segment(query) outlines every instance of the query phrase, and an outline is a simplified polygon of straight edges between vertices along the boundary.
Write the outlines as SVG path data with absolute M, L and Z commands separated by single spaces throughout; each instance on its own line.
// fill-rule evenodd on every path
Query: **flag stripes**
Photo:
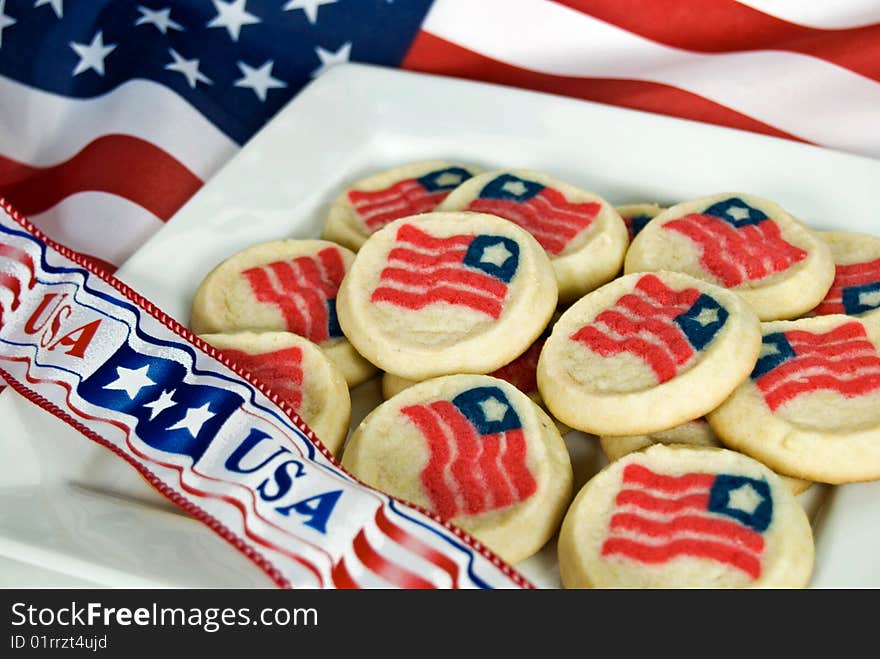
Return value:
M 845 314 L 854 314 L 861 313 L 871 308 L 880 308 L 880 258 L 866 262 L 836 266 L 834 282 L 824 300 L 812 311 L 817 315 L 825 315 L 838 313 Z M 853 289 L 851 295 L 847 295 L 847 289 Z
M 376 191 L 350 190 L 348 196 L 357 213 L 369 229 L 374 232 L 396 219 L 433 210 L 449 193 L 449 190 L 433 192 L 428 190 L 415 179 L 407 179 L 396 183 L 387 189 Z

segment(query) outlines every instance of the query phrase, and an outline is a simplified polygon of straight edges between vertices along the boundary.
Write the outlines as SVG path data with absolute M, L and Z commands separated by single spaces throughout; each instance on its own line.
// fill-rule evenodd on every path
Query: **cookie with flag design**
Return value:
M 772 201 L 752 195 L 723 193 L 684 202 L 671 207 L 654 218 L 634 239 L 626 255 L 625 273 L 670 270 L 684 273 L 733 290 L 746 299 L 762 320 L 788 319 L 798 317 L 816 306 L 827 293 L 834 277 L 834 266 L 828 246 L 822 239 Z
M 835 265 L 835 277 L 829 292 L 818 306 L 811 312 L 816 315 L 843 314 L 867 318 L 880 319 L 880 237 L 860 233 L 842 232 L 819 232 L 820 237 L 829 245 Z
M 524 352 L 543 331 L 556 308 L 557 290 L 550 260 L 532 236 L 512 223 L 488 214 L 434 212 L 397 220 L 373 235 L 359 251 L 339 291 L 337 311 L 341 328 L 357 350 L 381 369 L 415 381 L 453 373 L 488 373 L 502 367 Z
M 614 207 L 598 195 L 558 180 L 539 172 L 528 170 L 496 170 L 474 176 L 450 194 L 436 210 L 443 211 L 467 211 L 489 213 L 508 219 L 531 233 L 546 251 L 551 260 L 557 280 L 560 302 L 570 302 L 612 279 L 620 271 L 628 242 L 626 227 Z
M 351 402 L 348 387 L 342 374 L 318 346 L 298 335 L 288 332 L 239 332 L 235 333 L 210 333 L 199 335 L 202 339 L 266 386 L 295 410 L 331 453 L 338 454 L 347 435 L 351 411 Z
M 630 453 L 646 448 L 655 444 L 685 444 L 694 446 L 711 447 L 719 448 L 724 446 L 705 419 L 700 418 L 664 431 L 660 431 L 644 435 L 616 436 L 603 436 L 598 439 L 602 449 L 609 461 L 614 461 Z M 794 494 L 799 494 L 807 490 L 813 484 L 809 481 L 785 476 L 780 477 Z
M 730 291 L 678 272 L 638 273 L 621 277 L 582 298 L 561 315 L 545 345 L 538 362 L 537 381 L 542 398 L 554 416 L 572 427 L 599 435 L 643 434 L 667 429 L 701 416 L 718 406 L 749 374 L 760 352 L 760 327 L 756 315 L 744 300 Z
M 430 160 L 411 163 L 380 172 L 354 182 L 336 197 L 328 213 L 322 232 L 322 238 L 339 243 L 357 252 L 368 237 L 392 221 L 404 217 L 431 211 L 454 189 L 480 171 L 473 166 L 437 160 Z
M 708 415 L 709 422 L 724 444 L 760 460 L 778 472 L 825 483 L 839 483 L 880 479 L 880 324 L 839 314 L 795 320 L 764 323 L 761 355 L 751 374 L 720 407 Z
M 815 553 L 811 527 L 802 507 L 779 477 L 764 465 L 744 455 L 725 449 L 660 444 L 625 456 L 600 471 L 580 490 L 566 515 L 560 531 L 558 550 L 560 575 L 564 588 L 799 588 L 807 585 L 812 574 Z
M 630 241 L 632 241 L 641 231 L 646 226 L 648 222 L 666 209 L 655 203 L 642 203 L 617 206 L 616 209 L 626 225 Z
M 375 375 L 377 369 L 359 354 L 344 336 L 337 320 L 336 299 L 339 286 L 354 258 L 350 250 L 328 241 L 287 239 L 256 244 L 235 254 L 216 267 L 202 280 L 194 296 L 191 309 L 190 328 L 194 333 L 225 333 L 243 331 L 290 331 L 318 344 L 328 357 L 340 370 L 351 388 Z
M 549 417 L 524 394 L 505 381 L 485 375 L 451 375 L 416 384 L 376 408 L 357 428 L 345 448 L 341 464 L 357 477 L 377 489 L 423 507 L 466 530 L 508 562 L 515 563 L 536 552 L 555 534 L 572 494 L 572 465 L 563 440 Z

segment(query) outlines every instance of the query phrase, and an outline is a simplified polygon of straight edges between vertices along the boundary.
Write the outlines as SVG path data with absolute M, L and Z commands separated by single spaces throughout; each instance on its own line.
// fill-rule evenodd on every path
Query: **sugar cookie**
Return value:
M 431 211 L 454 189 L 480 170 L 471 166 L 438 160 L 431 160 L 407 164 L 375 174 L 357 181 L 337 196 L 330 209 L 323 228 L 322 238 L 336 242 L 356 252 L 370 235 L 395 219 Z
M 511 222 L 482 213 L 436 213 L 399 219 L 372 235 L 358 253 L 339 291 L 337 310 L 340 326 L 356 349 L 379 368 L 416 381 L 451 373 L 484 373 L 494 371 L 524 352 L 544 330 L 556 307 L 557 287 L 548 257 L 534 238 Z
M 490 213 L 508 219 L 530 232 L 547 252 L 551 259 L 558 283 L 560 302 L 570 302 L 610 280 L 620 271 L 628 242 L 626 227 L 614 207 L 598 195 L 534 171 L 526 170 L 497 170 L 477 175 L 454 190 L 436 209 L 442 211 L 470 211 Z
M 515 563 L 535 553 L 553 536 L 571 499 L 573 475 L 568 451 L 553 422 L 529 398 L 507 382 L 486 375 L 453 375 L 426 381 L 410 387 L 374 410 L 355 430 L 343 454 L 342 465 L 358 478 L 377 489 L 426 508 L 466 530 L 508 562 Z
M 219 350 L 228 358 L 250 373 L 293 407 L 324 445 L 334 454 L 338 454 L 346 438 L 351 410 L 349 390 L 341 373 L 315 344 L 291 332 L 239 332 L 226 334 L 220 333 L 201 334 L 200 338 Z
M 190 329 L 197 334 L 250 330 L 257 331 L 290 331 L 319 345 L 333 363 L 340 369 L 349 385 L 353 387 L 373 376 L 377 369 L 357 352 L 343 335 L 337 320 L 336 309 L 337 290 L 355 255 L 350 250 L 327 241 L 287 239 L 257 244 L 235 254 L 218 265 L 204 278 L 195 294 L 191 310 Z
M 829 245 L 835 265 L 835 278 L 830 290 L 823 300 L 813 311 L 814 315 L 843 314 L 865 318 L 869 317 L 880 319 L 880 237 L 860 233 L 842 232 L 819 232 L 820 237 Z
M 763 462 L 778 472 L 820 482 L 835 483 L 880 479 L 880 324 L 836 314 L 790 321 L 763 323 L 763 346 L 761 355 L 750 377 L 717 409 L 707 416 L 709 421 L 723 443 Z
M 668 444 L 685 444 L 706 447 L 720 447 L 724 446 L 704 418 L 694 420 L 664 431 L 660 431 L 646 435 L 636 435 L 615 437 L 605 436 L 599 438 L 600 445 L 609 461 L 614 461 L 632 452 L 646 448 L 657 443 Z M 809 481 L 780 475 L 793 494 L 799 494 L 807 490 L 813 484 Z
M 539 359 L 537 378 L 540 394 L 553 415 L 574 428 L 599 435 L 642 434 L 667 429 L 706 414 L 722 402 L 750 372 L 760 352 L 760 325 L 753 311 L 737 294 L 681 273 L 659 272 L 624 276 L 592 292 L 570 307 L 556 323 Z
M 789 319 L 799 316 L 815 307 L 827 293 L 834 277 L 834 267 L 828 245 L 774 202 L 753 195 L 722 193 L 677 204 L 655 217 L 631 243 L 625 262 L 625 273 L 660 270 L 670 270 L 684 273 L 733 290 L 744 298 L 754 309 L 761 320 Z
M 807 585 L 812 574 L 815 552 L 811 526 L 802 507 L 777 475 L 760 463 L 744 455 L 724 449 L 659 444 L 616 460 L 591 479 L 579 492 L 566 515 L 560 531 L 558 547 L 560 576 L 564 588 L 731 588 L 754 587 L 799 588 Z

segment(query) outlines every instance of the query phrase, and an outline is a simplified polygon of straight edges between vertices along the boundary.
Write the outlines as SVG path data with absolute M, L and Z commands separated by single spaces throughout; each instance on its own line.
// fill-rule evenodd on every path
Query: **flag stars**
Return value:
M 177 430 L 184 429 L 188 431 L 193 438 L 196 438 L 202 427 L 207 421 L 217 414 L 210 411 L 210 401 L 197 408 L 188 408 L 185 413 L 184 418 L 168 428 L 168 430 Z
M 507 192 L 515 196 L 521 196 L 527 193 L 527 188 L 523 182 L 519 181 L 508 181 L 503 184 L 502 189 Z
M 17 21 L 11 17 L 5 14 L 5 0 L 0 0 L 0 47 L 2 47 L 2 42 L 3 30 L 15 24 Z
M 98 31 L 89 45 L 86 45 L 74 42 L 70 42 L 70 47 L 76 52 L 80 59 L 73 71 L 73 77 L 89 70 L 93 70 L 103 77 L 105 70 L 104 61 L 109 54 L 116 48 L 116 44 L 104 45 L 102 31 Z
M 319 46 L 314 49 L 321 63 L 319 67 L 313 71 L 311 75 L 313 78 L 318 77 L 337 64 L 345 63 L 349 61 L 352 42 L 349 41 L 344 44 L 335 52 L 326 50 Z
M 766 343 L 762 343 L 759 359 L 772 356 L 779 354 L 779 349 L 776 343 L 768 343 L 764 342 Z
M 225 27 L 233 41 L 238 41 L 241 30 L 243 26 L 261 22 L 258 17 L 246 11 L 246 0 L 232 0 L 228 3 L 221 0 L 212 0 L 215 8 L 218 13 L 206 26 L 210 28 L 214 28 Z
M 167 64 L 164 69 L 181 73 L 186 78 L 187 82 L 191 88 L 195 88 L 198 82 L 206 84 L 213 84 L 211 79 L 204 75 L 199 69 L 199 59 L 186 60 L 173 49 L 168 49 L 174 61 Z
M 478 403 L 487 422 L 498 422 L 503 421 L 508 409 L 508 405 L 500 401 L 494 397 L 491 397 Z
M 50 5 L 56 15 L 59 19 L 63 17 L 63 0 L 36 0 L 34 7 L 35 8 L 46 5 Z
M 157 399 L 142 406 L 151 410 L 150 420 L 152 420 L 163 411 L 178 404 L 173 400 L 173 396 L 176 390 L 172 389 L 173 390 L 164 390 Z
M 314 25 L 317 21 L 319 7 L 323 5 L 335 4 L 338 0 L 291 0 L 283 6 L 283 11 L 303 10 L 309 22 Z
M 136 398 L 142 388 L 155 385 L 155 381 L 148 377 L 149 364 L 137 369 L 130 369 L 123 367 L 116 367 L 117 379 L 103 387 L 107 390 L 120 390 L 125 392 L 132 401 Z
M 745 484 L 738 488 L 729 492 L 727 507 L 731 509 L 739 510 L 749 515 L 753 514 L 764 499 L 751 485 Z
M 439 187 L 443 187 L 456 186 L 460 184 L 462 179 L 462 175 L 451 172 L 446 172 L 436 177 L 435 184 Z
M 728 215 L 736 221 L 739 221 L 747 219 L 750 217 L 750 210 L 739 206 L 731 206 L 727 211 Z
M 251 67 L 242 61 L 236 62 L 244 76 L 244 77 L 234 82 L 235 86 L 252 89 L 259 99 L 264 102 L 266 98 L 269 89 L 287 87 L 286 83 L 272 76 L 273 60 L 269 60 L 257 69 Z
M 480 262 L 492 264 L 500 268 L 513 255 L 502 243 L 498 243 L 484 248 L 483 252 L 480 259 Z
M 152 25 L 158 29 L 162 34 L 166 34 L 169 29 L 180 31 L 184 31 L 184 28 L 170 17 L 171 8 L 166 8 L 159 10 L 154 10 L 141 6 L 136 7 L 141 14 L 134 24 L 135 26 L 142 25 Z
M 861 292 L 859 296 L 859 304 L 866 307 L 871 308 L 880 307 L 880 290 L 876 291 L 869 291 Z
M 719 321 L 718 310 L 714 308 L 703 308 L 694 318 L 695 322 L 704 327 Z

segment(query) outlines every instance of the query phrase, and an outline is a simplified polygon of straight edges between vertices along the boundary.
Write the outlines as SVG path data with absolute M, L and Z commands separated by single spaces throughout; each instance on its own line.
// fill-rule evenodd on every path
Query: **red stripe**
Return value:
M 880 373 L 880 360 L 872 346 L 869 344 L 872 354 L 862 354 L 835 360 L 831 360 L 821 355 L 799 355 L 780 364 L 756 380 L 758 387 L 765 392 L 772 390 L 791 377 L 798 379 L 805 377 L 804 371 L 811 369 L 821 369 L 822 373 L 830 375 L 834 374 L 844 376 L 848 374 L 852 375 L 867 369 L 876 369 Z
M 683 313 L 689 308 L 690 304 L 684 305 L 656 305 L 651 303 L 644 295 L 640 295 L 636 293 L 629 293 L 620 298 L 615 304 L 615 307 L 621 307 L 635 315 L 644 318 L 666 318 L 670 320 Z
M 395 525 L 386 515 L 384 507 L 379 507 L 377 511 L 374 520 L 379 530 L 402 547 L 433 564 L 448 574 L 452 580 L 453 588 L 458 586 L 460 568 L 453 560 L 420 539 L 416 536 L 407 533 Z
M 662 84 L 642 81 L 550 75 L 514 66 L 483 56 L 423 31 L 416 36 L 402 64 L 403 68 L 425 72 L 491 82 L 578 98 L 623 107 L 699 121 L 800 141 L 805 140 L 688 91 Z
M 283 317 L 288 330 L 298 334 L 307 332 L 308 321 L 301 313 L 298 307 L 290 298 L 279 293 L 270 279 L 268 269 L 264 267 L 257 267 L 242 272 L 243 276 L 247 279 L 257 301 L 277 306 Z
M 736 522 L 700 515 L 683 515 L 667 521 L 655 520 L 633 513 L 617 513 L 612 517 L 609 528 L 615 530 L 624 530 L 637 532 L 655 538 L 672 538 L 681 534 L 691 532 L 717 536 L 721 539 L 741 545 L 754 552 L 760 554 L 764 547 L 764 539 L 760 534 Z
M 623 473 L 623 482 L 629 484 L 633 483 L 666 493 L 676 494 L 695 488 L 710 489 L 714 483 L 715 475 L 702 473 L 691 473 L 680 476 L 670 476 L 656 473 L 641 465 L 633 463 L 626 466 Z
M 328 317 L 327 298 L 321 293 L 321 274 L 312 257 L 301 257 L 292 261 L 283 261 L 270 264 L 266 266 L 273 271 L 283 291 L 281 298 L 275 301 L 279 306 L 284 303 L 295 305 L 298 299 L 305 307 L 306 326 L 293 330 L 318 344 L 328 339 Z
M 787 402 L 805 393 L 811 393 L 823 389 L 837 392 L 849 398 L 867 394 L 880 389 L 880 373 L 874 373 L 850 379 L 843 379 L 828 375 L 821 374 L 809 376 L 801 376 L 796 380 L 791 380 L 764 394 L 765 399 L 770 409 L 774 411 Z
M 371 297 L 371 302 L 385 301 L 412 310 L 418 310 L 436 302 L 446 302 L 450 304 L 464 306 L 498 319 L 502 313 L 503 307 L 498 301 L 481 295 L 446 286 L 439 286 L 423 293 L 414 293 L 395 288 L 383 287 L 376 288 Z
M 85 191 L 100 191 L 128 199 L 163 220 L 167 220 L 202 186 L 202 181 L 174 157 L 149 142 L 127 135 L 106 135 L 92 141 L 70 159 L 62 163 L 43 168 L 34 167 L 0 156 L 0 193 L 14 203 L 21 212 L 27 215 L 36 215 L 54 206 L 70 195 Z
M 403 224 L 398 230 L 396 238 L 399 242 L 407 242 L 419 248 L 427 250 L 449 250 L 458 247 L 468 248 L 473 240 L 473 236 L 463 235 L 456 235 L 443 238 L 438 238 L 430 235 L 410 224 Z
M 17 310 L 20 304 L 21 286 L 19 279 L 5 272 L 0 271 L 0 287 L 10 290 L 13 294 L 11 305 L 11 310 L 13 311 Z
M 367 568 L 387 581 L 403 589 L 436 589 L 433 584 L 414 573 L 387 559 L 375 550 L 366 537 L 365 532 L 362 528 L 353 541 L 353 548 L 356 556 Z
M 621 335 L 633 335 L 641 333 L 647 333 L 656 338 L 665 346 L 674 358 L 676 364 L 682 365 L 694 355 L 694 350 L 683 334 L 671 323 L 652 318 L 636 321 L 631 319 L 612 307 L 603 311 L 595 317 L 594 322 L 601 322 Z
M 701 511 L 707 510 L 709 502 L 709 493 L 692 494 L 672 499 L 656 497 L 642 490 L 631 490 L 627 489 L 619 492 L 615 500 L 617 505 L 633 505 L 648 511 L 666 514 L 670 514 L 691 509 Z
M 574 340 L 580 342 L 588 348 L 604 357 L 612 356 L 623 353 L 631 353 L 647 364 L 654 373 L 660 384 L 674 378 L 677 372 L 677 365 L 665 350 L 656 344 L 647 341 L 637 336 L 633 336 L 620 339 L 613 339 L 592 325 L 588 325 L 583 327 L 570 337 Z
M 275 351 L 257 354 L 251 354 L 241 350 L 229 349 L 220 350 L 223 354 L 249 372 L 258 380 L 262 382 L 272 391 L 280 396 L 299 412 L 302 406 L 303 393 L 302 388 L 303 380 L 302 357 L 302 351 L 300 347 L 296 346 Z
M 29 254 L 25 251 L 16 247 L 6 244 L 0 244 L 0 257 L 13 260 L 23 265 L 28 269 L 30 277 L 27 286 L 30 290 L 35 284 L 36 280 L 34 262 Z
M 455 513 L 476 514 L 490 508 L 491 502 L 487 500 L 488 490 L 480 476 L 479 461 L 484 442 L 478 437 L 473 427 L 451 402 L 443 400 L 432 403 L 428 407 L 448 426 L 456 454 L 450 466 L 450 471 L 456 481 L 458 493 L 463 499 L 464 507 Z M 508 488 L 506 481 L 500 483 L 496 481 L 489 484 L 493 491 Z
M 325 284 L 324 290 L 328 297 L 335 297 L 339 287 L 346 273 L 342 254 L 338 248 L 330 247 L 322 250 L 318 253 L 323 269 L 323 280 Z
M 455 494 L 448 486 L 445 479 L 445 471 L 452 458 L 452 453 L 447 438 L 436 417 L 426 406 L 407 406 L 400 411 L 414 422 L 428 445 L 430 457 L 428 462 L 421 473 L 420 479 L 433 505 L 435 511 L 442 519 L 451 519 L 458 510 Z
M 655 275 L 648 274 L 641 277 L 634 288 L 645 293 L 660 304 L 668 306 L 683 305 L 688 307 L 695 303 L 702 293 L 696 288 L 689 288 L 677 291 L 665 285 L 661 279 Z
M 526 459 L 527 448 L 524 434 L 521 428 L 504 432 L 505 450 L 501 457 L 506 474 L 510 482 L 516 488 L 517 500 L 524 500 L 536 492 L 538 486 L 527 466 Z M 487 436 L 484 441 L 488 440 Z
M 360 589 L 360 585 L 354 579 L 346 567 L 344 557 L 332 567 L 331 578 L 336 588 L 341 589 Z
M 836 266 L 835 280 L 834 285 L 849 286 L 855 284 L 859 284 L 872 282 L 880 277 L 880 258 L 873 261 Z
M 815 346 L 820 348 L 836 342 L 840 342 L 849 341 L 853 339 L 866 339 L 867 335 L 864 327 L 860 322 L 852 321 L 840 325 L 825 333 L 815 333 L 804 330 L 792 330 L 785 332 L 785 337 L 793 347 L 806 346 Z
M 466 209 L 470 211 L 488 213 L 509 220 L 531 233 L 543 248 L 551 254 L 555 255 L 560 253 L 564 250 L 565 246 L 574 234 L 569 229 L 556 230 L 541 226 L 534 212 L 528 207 L 511 201 L 495 199 L 478 199 L 473 200 Z
M 819 58 L 880 82 L 880 24 L 842 29 L 820 29 L 793 24 L 731 0 L 703 0 L 695 12 L 691 0 L 665 0 L 661 3 L 644 0 L 556 0 L 557 2 L 654 41 L 680 49 L 708 53 L 740 52 L 762 50 L 783 50 Z
M 479 289 L 480 292 L 496 297 L 502 302 L 505 298 L 507 291 L 506 285 L 498 279 L 479 272 L 450 267 L 440 268 L 428 271 L 416 271 L 393 267 L 386 267 L 380 274 L 380 281 L 393 281 L 414 287 L 429 288 L 444 284 L 454 284 Z
M 389 262 L 396 261 L 416 266 L 420 268 L 428 268 L 440 266 L 448 264 L 460 264 L 463 260 L 466 254 L 466 250 L 457 248 L 454 248 L 448 251 L 428 254 L 403 247 L 395 247 L 389 253 L 387 259 Z
M 628 539 L 615 537 L 607 539 L 603 545 L 602 556 L 618 554 L 646 563 L 663 563 L 678 556 L 688 556 L 708 559 L 727 564 L 742 570 L 756 580 L 761 574 L 761 563 L 753 554 L 720 542 L 694 539 L 682 539 L 659 545 L 651 545 Z
M 491 506 L 496 508 L 505 507 L 514 503 L 514 494 L 510 488 L 508 479 L 505 475 L 498 459 L 503 447 L 499 441 L 485 443 L 480 460 L 479 466 L 490 487 L 492 498 Z

